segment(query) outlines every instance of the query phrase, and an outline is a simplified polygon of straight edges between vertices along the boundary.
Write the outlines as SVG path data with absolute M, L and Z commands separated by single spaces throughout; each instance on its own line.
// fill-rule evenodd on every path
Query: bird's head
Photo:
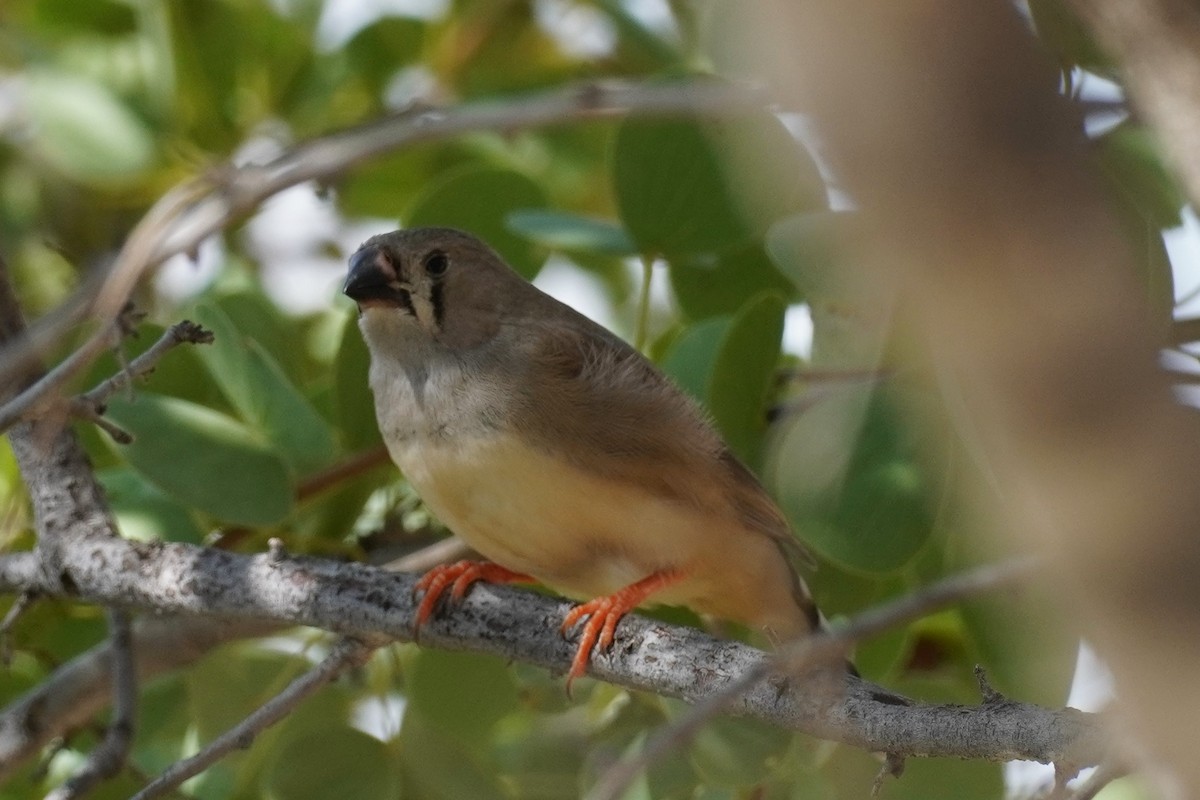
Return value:
M 485 244 L 471 235 L 450 228 L 418 228 L 381 234 L 368 239 L 349 260 L 350 269 L 342 291 L 359 305 L 361 324 L 369 340 L 394 335 L 425 337 L 449 347 L 469 347 L 487 340 L 498 331 L 502 314 L 511 312 L 524 293 L 536 291 Z

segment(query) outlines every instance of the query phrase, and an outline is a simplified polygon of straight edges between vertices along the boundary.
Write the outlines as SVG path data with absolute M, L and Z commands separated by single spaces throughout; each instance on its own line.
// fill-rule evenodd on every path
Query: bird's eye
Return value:
M 447 255 L 440 251 L 434 251 L 427 255 L 423 263 L 426 273 L 432 277 L 437 277 L 443 275 L 449 267 L 449 259 Z

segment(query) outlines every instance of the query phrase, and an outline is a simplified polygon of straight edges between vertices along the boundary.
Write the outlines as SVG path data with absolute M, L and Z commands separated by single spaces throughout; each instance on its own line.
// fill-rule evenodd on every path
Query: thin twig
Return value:
M 689 742 L 706 723 L 723 711 L 732 699 L 748 691 L 771 674 L 795 675 L 815 665 L 843 658 L 856 643 L 969 598 L 1008 586 L 1026 578 L 1035 570 L 1038 562 L 1035 558 L 1026 557 L 980 568 L 942 580 L 922 590 L 861 613 L 845 625 L 791 642 L 780 649 L 772 658 L 761 661 L 722 689 L 698 702 L 669 725 L 660 730 L 639 753 L 622 758 L 610 767 L 587 796 L 588 800 L 617 800 L 623 796 L 641 771 Z
M 137 681 L 134 661 L 130 617 L 124 610 L 109 609 L 107 613 L 110 631 L 110 645 L 114 698 L 114 712 L 101 743 L 94 749 L 81 769 L 69 779 L 46 796 L 46 800 L 70 800 L 81 797 L 102 781 L 116 774 L 125 765 L 132 743 L 136 718 L 137 696 Z
M 319 664 L 290 683 L 284 690 L 248 716 L 243 721 L 219 736 L 192 757 L 176 762 L 134 796 L 131 800 L 150 800 L 174 789 L 193 776 L 198 774 L 234 750 L 248 748 L 257 735 L 286 716 L 305 699 L 349 668 L 353 668 L 365 663 L 377 645 L 350 638 L 343 638 Z
M 295 497 L 298 502 L 302 502 L 338 484 L 344 480 L 364 473 L 376 467 L 389 462 L 389 456 L 385 447 L 381 445 L 356 454 L 302 480 L 296 488 Z
M 214 340 L 214 334 L 193 321 L 184 320 L 170 326 L 162 335 L 157 342 L 130 362 L 113 376 L 82 395 L 80 399 L 98 409 L 115 393 L 131 385 L 133 381 L 153 371 L 163 356 L 173 348 L 183 343 L 198 344 L 211 344 Z
M 0 664 L 6 668 L 10 665 L 12 653 L 10 637 L 12 627 L 24 612 L 38 596 L 37 592 L 28 590 L 22 592 L 18 595 L 0 623 Z
M 425 572 L 439 565 L 463 559 L 472 552 L 469 546 L 460 538 L 453 536 L 448 538 L 439 540 L 418 550 L 399 557 L 382 565 L 382 569 L 397 572 Z
M 767 97 L 760 91 L 742 86 L 699 81 L 634 84 L 619 82 L 593 82 L 499 101 L 487 100 L 445 109 L 422 108 L 397 114 L 294 147 L 264 165 L 227 166 L 176 187 L 155 204 L 132 231 L 97 291 L 95 285 L 84 286 L 56 311 L 31 326 L 27 335 L 0 350 L 0 389 L 86 317 L 113 319 L 143 275 L 173 255 L 194 251 L 203 240 L 237 220 L 280 191 L 308 181 L 326 181 L 341 176 L 348 168 L 407 146 L 446 139 L 480 130 L 507 132 L 555 124 L 626 115 L 675 115 L 689 113 L 727 113 L 766 105 Z M 86 365 L 95 354 L 80 360 Z
M 99 354 L 113 345 L 114 325 L 110 324 L 104 327 L 88 339 L 84 344 L 56 366 L 19 394 L 0 407 L 0 432 L 6 431 L 18 422 L 37 412 L 38 406 L 44 402 L 68 381 L 88 367 Z

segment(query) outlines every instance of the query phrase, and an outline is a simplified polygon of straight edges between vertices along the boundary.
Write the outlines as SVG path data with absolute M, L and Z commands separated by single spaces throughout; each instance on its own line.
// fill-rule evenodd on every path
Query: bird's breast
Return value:
M 637 487 L 587 473 L 531 446 L 509 431 L 439 440 L 414 439 L 390 450 L 393 458 L 433 512 L 457 534 L 487 558 L 516 571 L 527 573 L 564 593 L 581 597 L 609 594 L 658 570 L 684 568 L 691 558 L 690 550 L 703 542 L 696 529 L 704 524 L 690 511 Z

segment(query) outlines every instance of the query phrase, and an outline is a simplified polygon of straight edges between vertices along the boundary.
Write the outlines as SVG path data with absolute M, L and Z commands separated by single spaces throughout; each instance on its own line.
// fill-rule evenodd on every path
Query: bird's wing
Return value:
M 709 513 L 732 515 L 744 528 L 771 536 L 790 560 L 812 561 L 791 531 L 788 522 L 754 475 L 731 453 L 701 409 L 642 355 L 606 330 L 584 318 L 572 316 L 570 325 L 557 324 L 528 331 L 539 381 L 527 381 L 523 400 L 531 407 L 516 417 L 529 421 L 528 437 L 550 451 L 558 441 L 583 442 L 585 447 L 555 453 L 580 469 L 637 485 Z M 552 383 L 534 396 L 532 385 Z

